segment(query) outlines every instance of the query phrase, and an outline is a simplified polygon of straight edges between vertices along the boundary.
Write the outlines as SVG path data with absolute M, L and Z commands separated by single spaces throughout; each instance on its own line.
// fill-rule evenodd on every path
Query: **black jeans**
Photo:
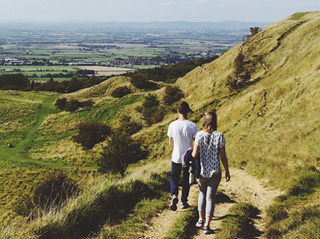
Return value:
M 179 187 L 178 183 L 180 176 L 182 170 L 183 172 L 183 179 L 182 190 L 181 201 L 182 203 L 186 203 L 188 200 L 188 196 L 190 187 L 189 182 L 189 174 L 188 169 L 187 167 L 183 168 L 182 169 L 182 164 L 179 164 L 172 162 L 171 175 L 170 182 L 171 192 L 171 196 L 176 195 L 174 196 L 178 197 L 178 193 Z

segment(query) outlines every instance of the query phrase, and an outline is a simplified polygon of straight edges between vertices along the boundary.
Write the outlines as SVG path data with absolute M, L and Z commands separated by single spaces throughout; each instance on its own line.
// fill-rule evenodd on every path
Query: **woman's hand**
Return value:
M 225 173 L 226 182 L 230 181 L 230 177 L 231 179 L 230 174 L 230 173 L 228 169 Z

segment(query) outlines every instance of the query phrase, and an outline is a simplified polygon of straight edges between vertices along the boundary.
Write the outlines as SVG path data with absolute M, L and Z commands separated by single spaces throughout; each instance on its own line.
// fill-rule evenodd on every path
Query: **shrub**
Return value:
M 150 82 L 145 74 L 139 72 L 137 73 L 131 74 L 131 83 L 136 87 L 140 89 L 156 89 L 156 84 L 152 82 Z
M 184 95 L 183 93 L 178 87 L 174 86 L 166 86 L 165 91 L 164 98 L 163 96 L 163 101 L 165 105 L 171 105 L 181 99 Z
M 79 130 L 78 134 L 72 137 L 72 139 L 76 142 L 81 144 L 84 148 L 88 149 L 92 149 L 96 144 L 101 142 L 105 140 L 110 134 L 111 132 L 111 128 L 107 125 L 102 123 L 90 122 L 81 122 L 78 126 Z
M 60 98 L 56 100 L 55 106 L 61 110 L 64 110 L 72 112 L 76 111 L 78 108 L 83 107 L 88 108 L 92 107 L 94 103 L 92 100 L 88 100 L 80 102 L 80 101 L 72 99 L 69 101 L 65 98 Z
M 131 91 L 128 87 L 124 86 L 123 87 L 119 87 L 114 90 L 111 95 L 116 98 L 120 98 L 131 93 Z
M 63 171 L 59 170 L 53 170 L 53 172 L 41 183 L 35 188 L 33 195 L 33 202 L 37 205 L 44 209 L 51 205 L 60 205 L 69 197 L 75 193 L 79 191 L 74 181 L 67 176 Z
M 79 190 L 75 182 L 66 175 L 63 171 L 54 169 L 39 185 L 37 185 L 29 198 L 26 196 L 20 199 L 16 206 L 15 211 L 20 215 L 25 216 L 29 216 L 32 220 L 35 216 L 39 216 L 49 210 L 53 207 L 59 207 L 69 198 L 79 192 Z
M 69 101 L 67 101 L 67 102 L 64 109 L 67 111 L 73 112 L 77 110 L 80 106 L 81 108 L 81 104 L 78 100 L 72 99 Z
M 130 135 L 132 135 L 137 132 L 141 130 L 142 126 L 142 124 L 137 123 L 139 122 L 132 121 L 131 117 L 127 116 L 125 116 L 119 120 L 121 125 L 120 124 L 119 130 L 126 132 Z
M 241 74 L 243 72 L 244 68 L 244 54 L 240 52 L 239 52 L 237 56 L 234 61 L 235 72 L 235 76 L 236 74 L 237 76 Z
M 148 94 L 145 98 L 144 102 L 142 104 L 140 111 L 142 115 L 144 120 L 146 121 L 148 125 L 150 125 L 154 123 L 160 122 L 163 118 L 166 112 L 164 108 L 160 106 L 160 102 L 155 94 Z
M 124 173 L 129 164 L 134 163 L 140 160 L 146 156 L 146 151 L 142 150 L 140 144 L 137 142 L 133 141 L 131 137 L 124 131 L 117 129 L 112 135 L 108 145 L 104 148 L 100 158 L 99 158 L 97 163 L 99 172 L 104 173 L 110 172 L 115 173 L 120 173 L 123 178 Z
M 88 100 L 80 102 L 81 107 L 90 108 L 93 106 L 94 102 L 91 100 Z
M 63 110 L 64 110 L 67 103 L 67 99 L 65 98 L 60 98 L 56 100 L 55 105 L 58 109 Z

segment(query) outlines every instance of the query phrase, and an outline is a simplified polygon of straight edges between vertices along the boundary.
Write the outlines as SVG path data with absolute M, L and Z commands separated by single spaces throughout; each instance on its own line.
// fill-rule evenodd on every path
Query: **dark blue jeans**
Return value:
M 178 193 L 179 187 L 178 183 L 180 176 L 182 170 L 183 172 L 183 177 L 182 190 L 181 201 L 182 203 L 186 203 L 188 200 L 188 196 L 190 187 L 189 182 L 189 174 L 188 169 L 187 167 L 183 168 L 182 169 L 182 164 L 179 164 L 172 162 L 171 175 L 170 182 L 171 192 L 171 196 L 176 195 L 174 196 L 178 197 Z

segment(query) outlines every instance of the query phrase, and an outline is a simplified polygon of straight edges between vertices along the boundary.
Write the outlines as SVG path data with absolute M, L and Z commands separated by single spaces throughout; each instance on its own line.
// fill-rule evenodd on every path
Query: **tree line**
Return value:
M 14 74 L 6 74 L 0 75 L 0 90 L 10 90 L 33 91 L 48 91 L 62 93 L 68 93 L 93 86 L 112 77 L 110 76 L 99 77 L 95 76 L 85 77 L 89 74 L 95 73 L 90 71 L 81 70 L 69 81 L 56 81 L 52 78 L 48 81 L 43 83 L 31 81 L 27 77 L 20 73 Z M 121 75 L 130 77 L 132 84 L 141 89 L 151 90 L 156 88 L 157 86 L 156 82 L 174 83 L 178 78 L 183 76 L 195 68 L 218 58 L 218 56 L 213 56 L 213 57 L 192 61 L 157 67 L 150 69 L 136 70 L 138 71 L 123 74 Z
M 6 74 L 0 75 L 0 90 L 10 90 L 33 91 L 46 91 L 62 93 L 69 93 L 73 92 L 96 85 L 109 78 L 109 76 L 103 77 L 98 77 L 94 76 L 88 77 L 74 77 L 69 81 L 56 81 L 51 78 L 49 81 L 42 83 L 29 80 L 25 75 L 19 73 L 17 74 Z

